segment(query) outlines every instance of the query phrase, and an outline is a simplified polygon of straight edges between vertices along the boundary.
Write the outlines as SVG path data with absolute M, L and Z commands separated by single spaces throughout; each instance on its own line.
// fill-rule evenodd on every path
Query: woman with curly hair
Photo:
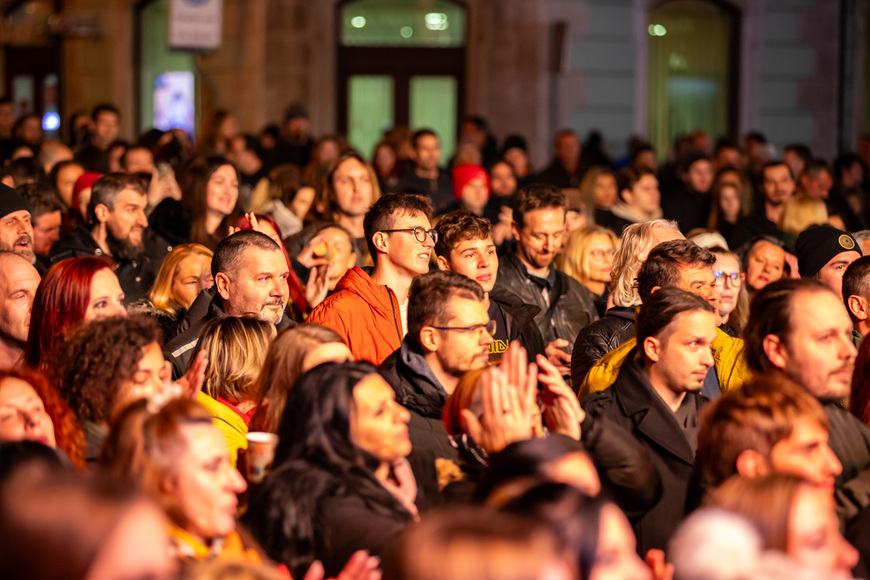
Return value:
M 84 467 L 84 440 L 82 431 L 74 414 L 69 406 L 41 372 L 29 369 L 0 371 L 0 442 L 26 440 L 36 441 L 54 449 L 58 449 L 64 452 L 75 466 L 80 468 Z
M 111 316 L 127 316 L 124 304 L 124 294 L 109 262 L 99 257 L 84 257 L 63 260 L 51 267 L 45 274 L 36 290 L 32 307 L 28 338 L 25 356 L 28 365 L 33 368 L 42 368 L 50 362 L 58 342 L 65 332 L 81 321 L 88 321 Z
M 161 348 L 161 335 L 158 324 L 148 316 L 138 315 L 129 318 L 115 317 L 95 321 L 77 328 L 70 333 L 59 347 L 52 367 L 55 372 L 55 382 L 76 414 L 85 433 L 86 451 L 85 457 L 88 462 L 96 460 L 110 422 L 129 404 L 163 390 L 170 375 L 170 367 L 164 360 Z

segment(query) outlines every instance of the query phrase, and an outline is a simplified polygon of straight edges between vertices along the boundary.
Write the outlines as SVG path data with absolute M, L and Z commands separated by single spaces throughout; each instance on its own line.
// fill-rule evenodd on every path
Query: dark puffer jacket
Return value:
M 606 312 L 604 317 L 581 329 L 575 340 L 571 361 L 571 382 L 573 390 L 577 393 L 587 372 L 600 358 L 626 341 L 634 337 L 636 333 L 635 318 L 635 309 L 631 307 L 612 307 Z
M 564 352 L 572 352 L 575 340 L 580 330 L 591 322 L 598 319 L 591 292 L 574 279 L 558 270 L 550 270 L 554 275 L 554 283 L 550 289 L 550 304 L 556 303 L 551 316 L 547 315 L 548 307 L 537 284 L 530 279 L 527 268 L 513 252 L 500 260 L 496 288 L 505 288 L 518 296 L 524 303 L 538 306 L 541 310 L 534 318 L 545 345 L 558 338 L 570 342 Z

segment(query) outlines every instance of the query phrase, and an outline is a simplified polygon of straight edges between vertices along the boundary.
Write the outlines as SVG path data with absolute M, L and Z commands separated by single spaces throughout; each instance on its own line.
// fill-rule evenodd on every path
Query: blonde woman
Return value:
M 592 225 L 572 232 L 559 259 L 559 266 L 561 270 L 578 281 L 594 295 L 594 302 L 600 318 L 604 316 L 609 296 L 608 288 L 611 278 L 613 258 L 618 246 L 617 236 L 610 230 L 600 226 Z
M 813 198 L 803 194 L 798 194 L 787 202 L 780 219 L 779 228 L 789 234 L 796 237 L 809 226 L 828 223 L 828 214 L 825 203 L 821 199 Z
M 166 256 L 158 273 L 147 300 L 143 300 L 131 306 L 130 311 L 144 313 L 156 318 L 161 327 L 166 342 L 174 336 L 176 327 L 201 291 L 212 286 L 211 264 L 213 252 L 203 245 L 192 243 L 175 246 Z
M 202 389 L 196 400 L 208 409 L 212 415 L 216 426 L 224 436 L 230 455 L 231 462 L 235 467 L 239 450 L 247 448 L 246 435 L 259 398 L 257 383 L 269 346 L 275 335 L 275 329 L 272 324 L 253 318 L 226 317 L 209 321 L 205 326 L 196 347 L 195 352 L 206 351 L 208 362 Z

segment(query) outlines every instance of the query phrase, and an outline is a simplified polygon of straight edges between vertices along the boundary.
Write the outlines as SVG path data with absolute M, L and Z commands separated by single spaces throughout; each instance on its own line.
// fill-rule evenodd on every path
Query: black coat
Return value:
M 260 487 L 252 494 L 248 509 L 242 521 L 270 558 L 277 562 L 287 564 L 294 578 L 302 578 L 310 562 L 306 555 L 319 559 L 324 565 L 326 577 L 335 578 L 355 551 L 363 549 L 376 557 L 388 554 L 395 538 L 413 518 L 385 489 L 372 479 L 358 474 L 352 478 L 342 478 L 314 464 L 302 461 L 294 461 L 271 472 Z M 301 555 L 305 563 L 298 562 Z M 304 550 L 314 554 L 303 554 Z
M 630 518 L 637 538 L 639 554 L 645 554 L 648 549 L 664 549 L 668 541 L 685 514 L 688 484 L 691 477 L 694 463 L 694 452 L 671 412 L 653 390 L 636 357 L 636 350 L 632 350 L 622 367 L 616 380 L 610 388 L 591 394 L 582 401 L 586 412 L 594 417 L 604 417 L 616 423 L 632 434 L 649 452 L 660 476 L 663 490 L 661 497 L 654 507 L 641 516 Z M 698 413 L 707 399 L 699 394 L 687 392 L 688 403 L 696 406 Z
M 197 343 L 205 325 L 209 321 L 216 318 L 222 318 L 226 316 L 222 307 L 222 300 L 214 289 L 204 289 L 197 297 L 177 327 L 175 337 L 165 343 L 163 350 L 164 356 L 172 365 L 172 379 L 177 379 L 185 374 L 190 364 Z M 279 331 L 296 325 L 286 311 L 276 327 Z
M 582 382 L 590 368 L 603 356 L 629 339 L 634 338 L 636 333 L 635 318 L 635 309 L 631 307 L 612 307 L 605 313 L 604 317 L 582 328 L 578 334 L 575 341 L 571 361 L 571 383 L 575 393 L 579 393 Z
M 842 473 L 835 479 L 835 497 L 839 514 L 843 522 L 848 522 L 861 511 L 870 506 L 870 428 L 835 402 L 823 404 L 829 422 L 828 435 L 828 444 L 843 466 Z
M 140 257 L 134 260 L 113 260 L 114 272 L 125 295 L 125 303 L 130 304 L 147 296 L 150 291 L 168 249 L 159 237 L 146 230 L 145 251 Z M 57 242 L 50 251 L 50 260 L 52 265 L 64 259 L 84 257 L 104 257 L 110 260 L 93 237 L 90 230 L 83 226 L 79 226 L 68 237 Z
M 496 286 L 489 294 L 490 301 L 498 305 L 506 321 L 508 338 L 509 342 L 516 340 L 528 351 L 528 360 L 533 361 L 537 354 L 545 354 L 546 346 L 535 322 L 535 318 L 541 310 L 538 306 L 524 302 L 521 298 L 506 288 Z
M 564 351 L 572 352 L 574 342 L 581 328 L 598 319 L 591 292 L 574 279 L 560 271 L 555 270 L 555 283 L 551 289 L 550 306 L 554 305 L 551 316 L 547 316 L 548 305 L 543 299 L 541 291 L 528 275 L 527 270 L 514 252 L 501 259 L 495 288 L 508 290 L 517 296 L 523 303 L 537 306 L 541 310 L 535 317 L 535 322 L 542 337 L 545 345 L 558 338 L 570 342 Z
M 438 493 L 437 460 L 444 459 L 454 462 L 458 461 L 457 451 L 451 443 L 442 420 L 442 410 L 448 395 L 431 371 L 423 356 L 417 352 L 406 339 L 398 349 L 384 360 L 377 370 L 394 389 L 396 401 L 410 412 L 408 427 L 412 448 L 409 458 L 418 486 L 418 506 L 425 509 L 439 503 Z

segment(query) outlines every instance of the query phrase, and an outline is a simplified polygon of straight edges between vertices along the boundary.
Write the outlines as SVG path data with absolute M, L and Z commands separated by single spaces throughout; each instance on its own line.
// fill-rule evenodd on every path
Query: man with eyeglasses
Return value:
M 563 376 L 570 376 L 570 365 L 574 342 L 580 330 L 598 317 L 591 292 L 574 279 L 555 268 L 555 257 L 562 250 L 567 202 L 561 190 L 551 185 L 538 183 L 524 187 L 517 194 L 514 201 L 512 228 L 516 242 L 516 249 L 502 258 L 496 288 L 503 288 L 519 296 L 524 303 L 537 306 L 541 309 L 534 319 L 546 346 L 546 355 Z
M 380 364 L 379 371 L 395 390 L 396 400 L 411 412 L 409 431 L 413 453 L 419 460 L 411 460 L 412 464 L 429 466 L 418 474 L 418 484 L 428 478 L 434 485 L 435 460 L 439 458 L 456 460 L 456 451 L 450 442 L 442 421 L 442 410 L 447 397 L 453 393 L 461 377 L 469 371 L 485 368 L 488 364 L 496 323 L 489 318 L 484 291 L 478 283 L 460 274 L 444 271 L 434 271 L 415 278 L 411 286 L 408 307 L 408 333 L 400 347 Z
M 714 254 L 690 240 L 679 239 L 661 243 L 653 249 L 639 270 L 636 280 L 638 293 L 642 303 L 646 304 L 661 288 L 676 287 L 694 294 L 709 304 L 715 314 L 717 327 L 721 324 L 719 317 L 719 296 L 716 290 L 717 281 L 713 272 Z M 719 326 L 711 345 L 715 365 L 709 368 L 703 382 L 702 394 L 709 398 L 717 398 L 721 392 L 739 388 L 750 375 L 741 356 L 744 345 L 742 340 L 731 336 Z M 580 394 L 602 390 L 608 387 L 616 380 L 621 368 L 638 342 L 632 338 L 602 357 L 588 372 L 580 388 Z
M 368 248 L 375 265 L 371 270 L 355 267 L 348 271 L 336 285 L 335 292 L 314 309 L 306 321 L 334 329 L 347 344 L 356 360 L 363 360 L 378 365 L 399 348 L 407 331 L 408 292 L 414 278 L 429 271 L 429 261 L 437 236 L 430 223 L 433 211 L 431 201 L 425 196 L 417 194 L 389 194 L 380 197 L 365 215 L 363 227 Z

